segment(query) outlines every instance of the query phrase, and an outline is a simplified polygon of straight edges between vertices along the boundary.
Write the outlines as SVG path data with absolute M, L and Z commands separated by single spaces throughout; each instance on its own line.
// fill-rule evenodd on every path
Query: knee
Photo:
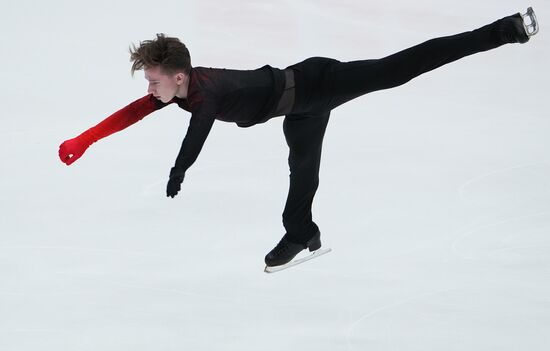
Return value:
M 320 163 L 318 158 L 309 156 L 310 157 L 304 157 L 300 155 L 295 155 L 291 154 L 288 159 L 289 167 L 291 174 L 297 176 L 303 175 L 309 177 L 318 175 Z

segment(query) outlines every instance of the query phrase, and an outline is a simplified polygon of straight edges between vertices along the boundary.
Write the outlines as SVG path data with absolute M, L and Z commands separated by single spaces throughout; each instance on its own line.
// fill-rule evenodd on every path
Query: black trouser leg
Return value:
M 319 182 L 319 172 L 323 139 L 329 118 L 330 112 L 318 115 L 286 115 L 283 124 L 283 129 L 289 149 L 288 161 L 290 170 L 290 186 L 287 200 L 283 214 L 283 223 L 287 232 L 287 239 L 297 243 L 303 243 L 313 236 L 319 229 L 312 219 L 311 207 Z
M 357 97 L 374 91 L 396 87 L 403 84 L 420 75 L 467 56 L 489 50 L 503 45 L 498 36 L 498 22 L 474 30 L 455 35 L 432 39 L 384 58 L 333 63 L 327 73 L 332 86 L 330 90 L 331 97 L 328 108 L 332 109 Z

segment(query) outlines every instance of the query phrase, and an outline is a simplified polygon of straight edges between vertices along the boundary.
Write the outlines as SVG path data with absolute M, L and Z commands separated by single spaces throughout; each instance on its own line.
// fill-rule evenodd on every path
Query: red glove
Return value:
M 62 162 L 63 162 L 67 165 L 71 165 L 73 163 L 83 155 L 86 150 L 93 142 L 97 141 L 97 138 L 94 138 L 92 133 L 88 130 L 77 137 L 65 141 L 60 145 L 59 150 L 59 156 Z

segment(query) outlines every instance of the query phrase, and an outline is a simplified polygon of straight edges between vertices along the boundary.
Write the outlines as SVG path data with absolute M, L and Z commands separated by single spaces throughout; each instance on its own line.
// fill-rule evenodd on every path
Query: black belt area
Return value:
M 294 104 L 295 98 L 295 89 L 294 72 L 292 68 L 288 68 L 284 70 L 285 78 L 285 85 L 284 90 L 279 101 L 276 109 L 274 113 L 275 116 L 285 115 L 289 114 L 292 110 Z

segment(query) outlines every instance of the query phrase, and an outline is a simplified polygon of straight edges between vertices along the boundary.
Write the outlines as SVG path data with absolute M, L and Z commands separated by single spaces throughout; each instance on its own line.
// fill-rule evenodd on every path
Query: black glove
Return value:
M 182 169 L 175 167 L 173 167 L 170 172 L 170 178 L 167 185 L 167 197 L 171 197 L 174 198 L 178 193 L 181 189 L 181 183 L 182 183 L 184 179 L 185 173 Z

